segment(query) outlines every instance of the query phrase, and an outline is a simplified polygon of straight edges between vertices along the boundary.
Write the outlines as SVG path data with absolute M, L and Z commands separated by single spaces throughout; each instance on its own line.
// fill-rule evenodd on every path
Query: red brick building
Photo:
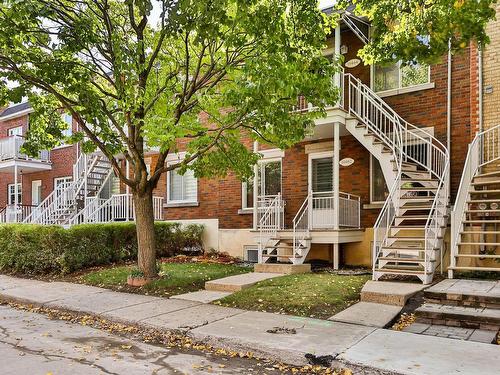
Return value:
M 290 149 L 280 150 L 246 141 L 247 146 L 262 154 L 253 184 L 242 183 L 232 174 L 223 179 L 195 179 L 191 172 L 181 176 L 173 172 L 163 176 L 155 194 L 164 219 L 185 222 L 199 222 L 206 225 L 205 246 L 243 257 L 251 257 L 262 242 L 257 239 L 263 233 L 262 224 L 270 218 L 269 206 L 276 205 L 275 224 L 283 235 L 279 243 L 293 247 L 302 241 L 307 249 L 302 259 L 323 259 L 353 265 L 371 265 L 374 261 L 372 253 L 373 229 L 393 182 L 399 178 L 404 189 L 404 182 L 427 172 L 437 185 L 432 187 L 448 203 L 448 192 L 452 204 L 459 184 L 468 145 L 478 128 L 479 118 L 478 102 L 479 78 L 477 49 L 473 46 L 454 56 L 443 56 L 441 62 L 432 66 L 395 64 L 389 67 L 367 66 L 356 56 L 366 38 L 368 27 L 362 20 L 346 14 L 358 26 L 352 29 L 347 22 L 338 28 L 325 54 L 341 53 L 344 57 L 344 74 L 335 77 L 344 89 L 343 102 L 329 110 L 327 118 L 318 121 L 314 133 Z M 78 145 L 64 146 L 34 158 L 26 158 L 12 145 L 21 141 L 29 126 L 30 105 L 23 103 L 0 111 L 0 208 L 12 205 L 36 206 L 49 196 L 57 184 L 64 184 L 74 177 L 74 166 L 79 156 Z M 384 157 L 398 155 L 391 143 L 394 132 L 380 127 L 396 121 L 413 139 L 398 147 L 403 156 L 401 163 Z M 402 197 L 424 198 L 421 191 L 431 186 L 418 182 L 409 188 L 417 191 Z M 107 180 L 106 199 L 120 190 L 113 178 Z M 101 173 L 96 166 L 94 180 L 103 183 L 109 168 L 103 165 Z M 414 175 L 406 175 L 400 171 L 412 163 L 416 165 Z M 269 258 L 287 257 L 294 262 L 289 253 L 281 255 L 276 246 Z M 443 150 L 442 165 L 436 167 L 438 162 L 433 150 Z M 396 222 L 415 224 L 412 219 L 395 217 Z M 444 220 L 444 214 L 437 208 L 434 220 Z M 447 148 L 450 156 L 449 172 L 445 169 Z M 15 195 L 14 175 L 17 175 L 18 191 Z M 149 165 L 154 165 L 156 156 L 152 153 Z M 81 222 L 86 214 L 82 214 L 74 223 Z M 181 154 L 169 156 L 173 159 L 183 158 Z M 84 209 L 80 202 L 75 212 Z M 377 125 L 381 134 L 374 135 Z M 33 208 L 27 208 L 26 217 Z M 122 219 L 131 218 L 125 214 Z

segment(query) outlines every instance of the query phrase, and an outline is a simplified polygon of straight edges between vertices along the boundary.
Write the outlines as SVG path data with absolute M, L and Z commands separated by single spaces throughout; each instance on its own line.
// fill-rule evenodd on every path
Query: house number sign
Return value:
M 350 158 L 345 158 L 341 160 L 340 159 L 339 164 L 342 166 L 346 167 L 352 165 L 354 163 L 354 159 Z
M 345 63 L 345 67 L 350 68 L 354 68 L 360 64 L 361 62 L 361 60 L 356 58 L 349 60 Z

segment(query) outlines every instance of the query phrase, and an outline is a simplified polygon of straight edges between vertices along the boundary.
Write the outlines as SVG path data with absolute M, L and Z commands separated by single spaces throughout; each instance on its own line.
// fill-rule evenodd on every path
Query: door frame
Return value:
M 42 180 L 32 180 L 31 183 L 31 205 L 36 206 L 40 205 L 40 204 L 42 201 L 41 186 L 42 188 Z M 34 202 L 34 194 L 36 190 L 38 196 L 38 192 L 40 193 L 38 197 L 36 205 Z M 40 187 L 40 190 L 38 190 L 38 187 Z

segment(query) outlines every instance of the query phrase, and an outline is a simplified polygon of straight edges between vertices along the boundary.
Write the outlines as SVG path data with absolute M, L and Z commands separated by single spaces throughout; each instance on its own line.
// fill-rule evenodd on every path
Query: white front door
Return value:
M 32 203 L 30 203 L 34 206 L 38 206 L 41 202 L 41 197 L 42 181 L 40 180 L 35 180 L 33 181 L 32 182 L 32 191 L 31 189 L 32 197 Z
M 312 192 L 312 206 L 311 227 L 314 229 L 325 229 L 332 228 L 334 224 L 333 219 L 334 215 L 333 198 L 333 152 L 323 152 L 321 153 L 309 154 L 309 191 Z

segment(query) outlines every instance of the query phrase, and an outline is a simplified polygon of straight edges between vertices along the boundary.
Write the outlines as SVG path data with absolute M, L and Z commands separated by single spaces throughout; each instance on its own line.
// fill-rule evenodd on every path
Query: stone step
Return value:
M 366 282 L 361 291 L 361 301 L 366 302 L 372 302 L 391 305 L 404 306 L 409 298 L 410 298 L 425 288 L 425 286 L 420 283 L 392 282 L 386 281 L 375 281 L 371 280 Z
M 449 326 L 491 330 L 498 330 L 500 327 L 500 310 L 481 307 L 452 306 L 444 304 L 426 303 L 415 310 L 418 321 L 422 323 L 437 324 Z
M 454 279 L 448 279 L 440 282 L 425 290 L 424 295 L 427 302 L 457 306 L 476 307 L 486 307 L 496 309 L 500 309 L 500 281 L 496 280 L 476 280 Z
M 311 272 L 311 264 L 304 264 L 276 263 L 259 263 L 254 265 L 254 273 L 260 273 L 275 274 L 273 275 L 280 274 L 292 274 L 307 273 Z

